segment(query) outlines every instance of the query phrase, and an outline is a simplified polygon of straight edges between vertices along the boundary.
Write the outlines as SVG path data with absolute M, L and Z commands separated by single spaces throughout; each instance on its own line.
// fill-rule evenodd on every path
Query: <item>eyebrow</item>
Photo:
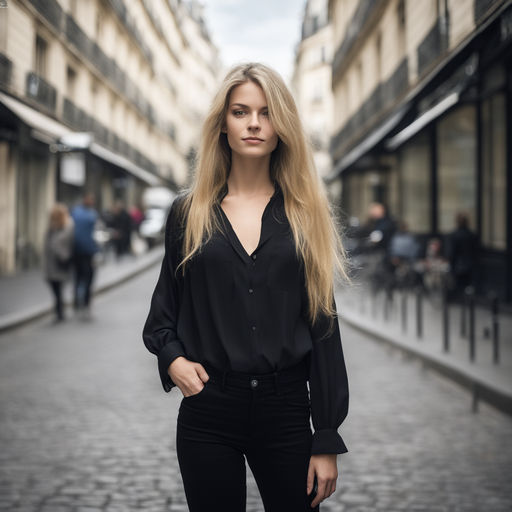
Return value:
M 244 104 L 239 103 L 235 103 L 230 105 L 232 106 L 230 107 L 238 107 L 248 109 L 250 109 L 250 107 Z M 260 110 L 268 109 L 268 107 L 266 104 L 265 106 L 260 108 Z

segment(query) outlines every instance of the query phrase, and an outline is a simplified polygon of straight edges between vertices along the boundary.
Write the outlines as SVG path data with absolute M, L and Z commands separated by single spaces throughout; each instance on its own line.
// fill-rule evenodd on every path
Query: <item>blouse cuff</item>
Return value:
M 322 429 L 314 432 L 313 437 L 311 455 L 326 454 L 339 454 L 348 452 L 348 450 L 337 430 L 333 429 Z
M 165 345 L 160 351 L 158 355 L 158 366 L 161 380 L 163 387 L 166 392 L 169 392 L 175 385 L 168 373 L 168 369 L 171 363 L 178 357 L 186 355 L 182 345 L 179 341 L 174 341 Z

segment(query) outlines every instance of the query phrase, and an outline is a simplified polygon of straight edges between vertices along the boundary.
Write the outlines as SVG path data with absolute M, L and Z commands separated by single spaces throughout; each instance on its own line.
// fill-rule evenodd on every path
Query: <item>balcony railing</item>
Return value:
M 26 76 L 26 95 L 39 103 L 49 111 L 54 112 L 56 105 L 56 99 L 57 93 L 55 88 L 38 75 L 32 72 L 28 72 Z
M 417 48 L 418 68 L 418 75 L 422 75 L 448 48 L 449 36 L 449 19 L 447 16 L 438 18 L 430 31 Z
M 347 26 L 346 34 L 341 44 L 335 53 L 333 61 L 332 72 L 334 78 L 340 73 L 346 64 L 347 57 L 355 44 L 363 29 L 369 21 L 372 13 L 376 8 L 381 6 L 387 0 L 361 0 L 352 19 Z
M 390 106 L 402 96 L 408 88 L 408 62 L 405 57 L 388 80 L 377 85 L 370 96 L 365 101 L 356 112 L 345 124 L 338 133 L 333 136 L 330 147 L 331 152 L 336 158 L 348 148 L 353 146 L 363 128 L 367 129 L 370 126 L 373 119 L 377 119 L 382 111 Z

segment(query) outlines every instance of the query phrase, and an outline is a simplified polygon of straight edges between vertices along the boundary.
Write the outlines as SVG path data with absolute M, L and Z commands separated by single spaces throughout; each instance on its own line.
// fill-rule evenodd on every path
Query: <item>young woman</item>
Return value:
M 64 320 L 64 310 L 62 296 L 63 283 L 70 278 L 71 268 L 71 262 L 73 247 L 73 223 L 69 215 L 67 207 L 63 204 L 57 203 L 53 207 L 50 213 L 49 220 L 49 225 L 45 236 L 44 255 L 44 271 L 45 277 L 52 291 L 54 298 L 55 324 Z
M 183 394 L 177 421 L 177 454 L 189 509 L 193 512 L 212 510 L 240 512 L 246 509 L 246 459 L 255 477 L 266 512 L 319 510 L 318 504 L 336 490 L 337 454 L 348 451 L 337 430 L 348 413 L 348 384 L 332 286 L 336 269 L 344 275 L 344 254 L 291 94 L 278 74 L 262 64 L 243 64 L 232 69 L 225 78 L 205 120 L 195 178 L 190 190 L 176 198 L 167 221 L 164 258 L 143 334 L 146 347 L 158 357 L 159 372 L 165 392 L 177 385 Z M 310 415 L 315 431 L 311 432 Z

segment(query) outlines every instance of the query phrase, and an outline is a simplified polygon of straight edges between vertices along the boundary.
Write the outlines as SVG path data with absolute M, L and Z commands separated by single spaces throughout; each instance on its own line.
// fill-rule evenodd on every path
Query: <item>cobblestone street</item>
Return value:
M 155 359 L 143 346 L 141 334 L 157 272 L 156 268 L 95 300 L 93 322 L 86 323 L 71 319 L 63 326 L 51 326 L 46 319 L 6 334 L 0 338 L 0 511 L 52 512 L 187 511 L 175 454 L 175 423 L 181 395 L 177 389 L 166 395 L 160 386 Z M 339 457 L 340 471 L 337 493 L 321 505 L 322 512 L 424 511 L 429 512 L 507 512 L 512 509 L 512 443 L 512 419 L 482 402 L 478 415 L 471 412 L 471 397 L 466 391 L 385 345 L 379 344 L 341 325 L 351 393 L 349 416 L 340 430 L 350 452 Z M 248 512 L 263 512 L 254 481 L 249 477 Z

